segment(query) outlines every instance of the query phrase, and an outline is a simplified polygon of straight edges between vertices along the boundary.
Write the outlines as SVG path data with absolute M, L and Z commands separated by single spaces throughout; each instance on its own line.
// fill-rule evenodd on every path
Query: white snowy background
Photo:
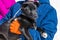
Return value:
M 50 4 L 55 8 L 57 12 L 58 20 L 57 31 L 55 35 L 54 40 L 60 40 L 60 13 L 59 15 L 60 11 L 60 0 L 50 0 Z M 16 0 L 16 2 L 19 1 L 21 0 Z M 22 0 L 22 1 L 23 1 L 24 0 Z

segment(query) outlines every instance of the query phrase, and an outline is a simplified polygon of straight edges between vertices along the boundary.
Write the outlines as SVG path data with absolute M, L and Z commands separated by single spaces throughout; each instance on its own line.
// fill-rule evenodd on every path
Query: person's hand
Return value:
M 21 26 L 17 19 L 13 21 L 10 25 L 10 32 L 13 33 L 17 34 L 21 34 L 21 32 L 19 30 L 20 26 Z

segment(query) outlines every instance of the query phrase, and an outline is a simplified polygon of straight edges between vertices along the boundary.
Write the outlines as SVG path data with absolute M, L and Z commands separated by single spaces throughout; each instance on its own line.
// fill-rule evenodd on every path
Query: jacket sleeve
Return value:
M 41 40 L 53 40 L 55 34 L 57 30 L 57 16 L 56 11 L 53 7 L 50 11 L 49 9 L 49 13 L 48 11 L 46 16 L 43 20 L 42 19 L 41 26 L 45 31 L 47 33 L 48 37 L 46 38 L 41 37 Z

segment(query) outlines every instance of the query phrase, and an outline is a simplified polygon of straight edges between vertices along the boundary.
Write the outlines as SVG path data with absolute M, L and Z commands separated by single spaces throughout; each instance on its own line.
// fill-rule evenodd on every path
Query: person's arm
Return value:
M 42 20 L 41 25 L 41 26 L 47 34 L 48 35 L 47 38 L 45 38 L 41 37 L 41 40 L 53 40 L 55 34 L 57 30 L 57 26 L 56 28 L 57 24 L 57 16 L 56 11 L 53 7 L 52 9 L 48 11 L 46 17 Z
M 20 9 L 21 9 L 21 4 L 20 3 L 17 3 L 12 7 L 10 11 L 11 11 L 11 13 L 9 13 L 10 14 L 10 18 L 13 18 L 15 15 L 16 14 L 16 17 L 21 15 L 22 13 Z M 15 34 L 21 34 L 21 32 L 18 30 L 20 28 L 20 23 L 18 22 L 18 20 L 14 20 L 11 22 L 11 24 L 10 24 L 10 31 L 11 33 L 15 33 Z M 9 15 L 6 16 L 9 17 Z M 17 13 L 17 14 L 16 13 Z

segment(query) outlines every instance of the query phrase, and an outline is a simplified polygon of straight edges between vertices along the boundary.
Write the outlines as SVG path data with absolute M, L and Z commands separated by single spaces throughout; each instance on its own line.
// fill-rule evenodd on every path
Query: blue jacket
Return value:
M 37 27 L 39 27 L 43 29 L 48 35 L 48 37 L 47 38 L 43 38 L 40 34 L 40 32 L 38 32 L 38 31 L 33 29 L 29 29 L 29 31 L 33 39 L 34 40 L 53 40 L 53 38 L 57 30 L 57 16 L 56 11 L 50 4 L 49 0 L 39 0 L 40 4 L 40 5 L 37 10 L 38 16 L 37 20 L 36 18 L 36 23 Z M 17 2 L 16 4 L 12 6 L 9 12 L 6 16 L 7 17 L 5 17 L 1 20 L 0 21 L 0 25 L 14 16 L 14 14 L 18 11 L 16 10 L 20 9 L 21 5 L 21 2 Z M 23 11 L 19 11 L 19 13 L 15 16 L 19 16 L 22 12 Z M 23 36 L 23 38 L 24 38 L 24 37 Z

